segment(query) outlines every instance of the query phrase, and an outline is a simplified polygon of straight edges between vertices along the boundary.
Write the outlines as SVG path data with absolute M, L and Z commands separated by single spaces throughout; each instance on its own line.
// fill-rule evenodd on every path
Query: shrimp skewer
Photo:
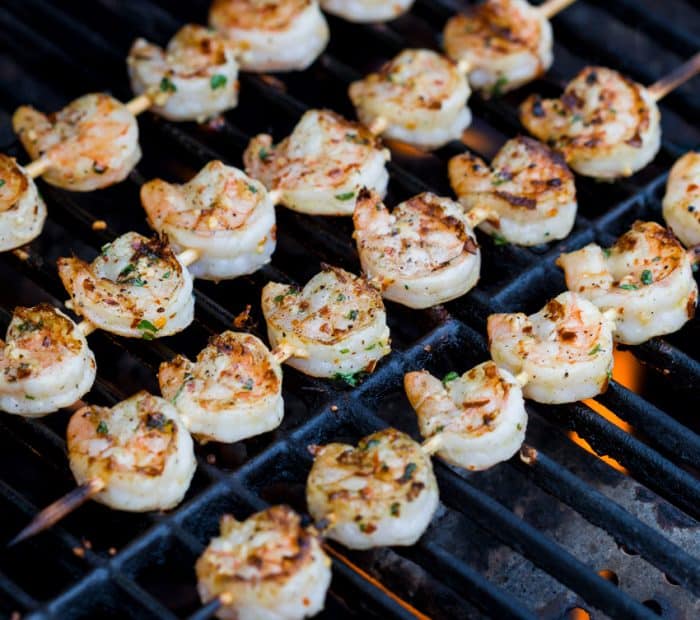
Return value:
M 0 410 L 27 417 L 42 416 L 73 404 L 91 389 L 96 375 L 95 357 L 88 345 L 84 335 L 71 319 L 49 304 L 41 304 L 30 308 L 24 307 L 15 308 L 7 333 L 0 356 Z
M 524 396 L 538 402 L 553 404 L 566 403 L 593 397 L 604 391 L 611 376 L 613 363 L 613 348 L 614 312 L 602 314 L 595 305 L 579 294 L 566 291 L 548 302 L 542 310 L 530 316 L 521 313 L 509 314 L 493 314 L 488 317 L 487 328 L 491 355 L 496 364 L 515 375 L 524 374 L 529 378 L 523 389 Z
M 359 188 L 365 186 L 384 196 L 387 188 L 389 176 L 385 166 L 391 155 L 372 134 L 359 123 L 351 122 L 329 110 L 309 110 L 302 117 L 290 135 L 274 147 L 271 135 L 261 134 L 252 139 L 244 154 L 245 167 L 248 174 L 261 181 L 269 188 L 281 192 L 281 204 L 293 210 L 314 215 L 352 215 Z
M 561 98 L 544 100 L 537 95 L 530 96 L 520 107 L 521 122 L 534 136 L 561 151 L 572 169 L 582 175 L 609 179 L 631 175 L 645 166 L 654 158 L 660 147 L 661 136 L 660 115 L 657 102 L 671 90 L 700 72 L 700 52 L 668 77 L 647 88 L 625 77 L 616 71 L 602 67 L 586 67 L 568 84 Z
M 218 618 L 234 620 L 256 620 L 262 618 L 281 620 L 297 620 L 317 614 L 323 609 L 327 590 L 331 580 L 330 560 L 323 549 L 319 533 L 312 527 L 302 527 L 300 516 L 287 506 L 274 506 L 238 522 L 232 515 L 225 515 L 221 521 L 221 535 L 213 538 L 195 565 L 199 593 L 203 603 L 218 597 L 222 600 L 216 614 Z
M 23 145 L 34 161 L 25 167 L 27 172 L 32 178 L 43 176 L 45 181 L 53 185 L 74 191 L 92 191 L 123 181 L 140 159 L 141 153 L 138 141 L 138 127 L 134 115 L 141 112 L 151 104 L 151 99 L 146 96 L 139 97 L 125 105 L 105 93 L 83 95 L 61 110 L 48 116 L 29 106 L 20 106 L 13 115 L 13 127 Z
M 360 191 L 354 215 L 355 237 L 363 271 L 372 279 L 380 283 L 383 297 L 413 308 L 424 308 L 459 297 L 471 289 L 479 279 L 480 263 L 479 248 L 468 220 L 459 204 L 429 193 L 423 193 L 401 204 L 390 213 L 376 194 L 364 188 Z
M 676 162 L 670 171 L 663 203 L 663 216 L 668 226 L 686 247 L 691 247 L 700 244 L 700 153 L 691 151 L 687 153 Z
M 26 169 L 20 165 L 12 158 L 0 153 L 0 252 L 14 249 L 30 242 L 41 233 L 47 214 L 46 206 L 38 191 L 36 185 Z
M 407 49 L 381 67 L 379 71 L 351 84 L 349 88 L 349 94 L 361 122 L 373 131 L 385 137 L 406 142 L 419 148 L 436 149 L 460 137 L 463 131 L 471 123 L 471 114 L 466 105 L 471 90 L 465 76 L 466 66 L 459 66 L 447 58 L 429 50 L 417 49 Z
M 240 52 L 239 62 L 242 70 L 256 72 L 304 70 L 324 51 L 329 39 L 329 28 L 316 0 L 214 0 L 209 11 L 209 25 L 229 39 Z
M 625 344 L 638 344 L 653 337 L 678 331 L 694 315 L 699 291 L 692 272 L 693 260 L 671 232 L 656 223 L 637 221 L 608 251 L 595 244 L 590 244 L 579 250 L 561 255 L 556 262 L 564 271 L 568 288 L 594 303 L 601 311 L 615 310 L 618 315 L 614 339 Z
M 498 368 L 494 362 L 488 361 L 473 368 L 460 376 L 456 373 L 450 373 L 441 381 L 426 371 L 410 372 L 404 376 L 404 386 L 408 398 L 417 415 L 421 434 L 426 440 L 423 449 L 434 450 L 449 463 L 471 471 L 486 469 L 515 455 L 523 444 L 528 419 L 518 378 L 506 370 Z
M 384 306 L 379 292 L 365 280 L 339 268 L 323 265 L 323 270 L 309 281 L 303 289 L 279 283 L 268 283 L 262 290 L 262 308 L 267 324 L 269 341 L 274 346 L 284 343 L 297 351 L 286 363 L 307 374 L 318 377 L 333 377 L 339 375 L 353 375 L 361 371 L 372 371 L 380 359 L 390 352 L 390 341 Z M 299 356 L 298 351 L 305 351 L 305 359 Z
M 505 143 L 493 160 L 490 167 L 481 159 L 469 153 L 463 153 L 452 158 L 449 163 L 449 174 L 451 185 L 468 214 L 477 208 L 487 212 L 487 218 L 479 225 L 484 232 L 512 243 L 528 246 L 566 238 L 573 227 L 577 210 L 576 191 L 573 176 L 562 157 L 544 145 L 530 138 L 519 136 Z
M 90 322 L 82 329 L 86 334 L 96 327 L 123 336 L 150 339 L 171 335 L 185 329 L 193 320 L 194 304 L 191 276 L 162 238 L 156 237 L 150 240 L 136 233 L 127 233 L 103 248 L 102 253 L 90 264 L 76 257 L 58 259 L 59 276 L 70 295 L 73 310 Z
M 336 443 L 314 447 L 315 459 L 307 480 L 306 491 L 308 510 L 316 522 L 331 521 L 326 535 L 350 548 L 363 549 L 379 546 L 413 545 L 427 528 L 438 505 L 438 490 L 430 458 L 410 436 L 390 428 L 372 434 L 360 440 L 356 448 L 348 444 Z
M 141 38 L 134 42 L 129 52 L 127 62 L 133 92 L 137 94 L 165 93 L 169 95 L 162 103 L 154 105 L 152 111 L 172 121 L 201 121 L 215 116 L 237 105 L 239 88 L 237 56 L 232 44 L 224 37 L 200 25 L 188 24 L 179 30 L 170 41 L 165 50 Z
M 415 0 L 321 0 L 321 6 L 323 10 L 343 18 L 351 22 L 362 23 L 374 23 L 392 20 L 409 11 Z
M 281 361 L 255 336 L 228 331 L 212 338 L 208 346 L 200 352 L 195 363 L 180 355 L 170 361 L 161 364 L 158 376 L 163 396 L 177 408 L 183 421 L 191 433 L 201 441 L 233 442 L 258 435 L 276 428 L 283 418 L 284 408 L 281 389 L 282 385 Z
M 553 62 L 552 46 L 553 36 L 548 14 L 539 7 L 534 7 L 524 0 L 488 0 L 465 13 L 456 15 L 449 19 L 443 33 L 444 48 L 447 55 L 455 61 L 466 61 L 469 66 L 469 82 L 472 87 L 488 95 L 499 95 L 519 87 L 545 73 Z
M 175 252 L 190 251 L 186 258 L 190 264 L 194 262 L 190 270 L 193 276 L 212 280 L 229 279 L 255 272 L 269 261 L 276 244 L 276 223 L 274 205 L 279 193 L 266 191 L 265 187 L 239 170 L 225 165 L 219 161 L 209 162 L 193 179 L 183 185 L 174 185 L 156 178 L 141 187 L 141 199 L 150 224 L 159 233 L 166 234 Z
M 69 422 L 67 430 L 67 444 L 70 468 L 80 487 L 40 512 L 33 520 L 12 542 L 18 542 L 51 526 L 72 510 L 91 498 L 113 509 L 137 512 L 170 509 L 184 498 L 196 468 L 196 463 L 192 440 L 173 406 L 163 399 L 142 391 L 110 408 L 87 405 L 75 412 Z

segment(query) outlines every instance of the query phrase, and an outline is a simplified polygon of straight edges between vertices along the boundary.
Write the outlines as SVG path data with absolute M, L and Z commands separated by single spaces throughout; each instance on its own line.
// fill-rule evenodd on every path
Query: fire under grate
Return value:
M 695 618 L 700 616 L 700 446 L 698 408 L 700 326 L 696 318 L 679 333 L 616 353 L 615 382 L 595 403 L 551 407 L 528 402 L 527 463 L 517 458 L 486 472 L 472 474 L 435 462 L 442 503 L 429 530 L 415 547 L 353 552 L 331 543 L 334 576 L 323 617 L 542 618 Z M 0 547 L 0 616 L 45 619 L 211 617 L 211 607 L 200 607 L 193 565 L 226 511 L 241 519 L 270 503 L 285 502 L 304 513 L 304 485 L 311 461 L 306 445 L 357 438 L 389 424 L 418 436 L 415 419 L 401 389 L 403 372 L 424 367 L 436 375 L 455 369 L 460 372 L 486 359 L 485 319 L 493 311 L 533 311 L 565 287 L 554 261 L 559 253 L 595 240 L 607 246 L 637 218 L 659 220 L 666 173 L 676 157 L 700 144 L 698 81 L 679 89 L 663 102 L 665 144 L 655 161 L 635 176 L 610 185 L 577 178 L 579 213 L 573 233 L 563 241 L 532 249 L 497 245 L 479 232 L 484 261 L 480 284 L 463 298 L 432 310 L 414 311 L 387 302 L 394 351 L 357 389 L 284 369 L 285 420 L 275 432 L 231 445 L 209 444 L 197 448 L 199 468 L 183 505 L 168 514 L 127 514 L 89 503 L 49 532 L 14 548 Z M 280 140 L 308 107 L 329 107 L 352 118 L 346 85 L 407 46 L 437 47 L 442 24 L 462 3 L 452 0 L 419 0 L 410 14 L 385 26 L 357 26 L 331 18 L 332 38 L 327 52 L 305 73 L 271 77 L 243 74 L 240 104 L 219 128 L 169 123 L 147 114 L 139 120 L 144 158 L 128 180 L 108 190 L 82 195 L 40 184 L 50 212 L 43 234 L 28 247 L 28 261 L 5 253 L 0 259 L 0 323 L 6 327 L 13 307 L 47 301 L 60 307 L 65 295 L 56 274 L 55 259 L 72 253 L 94 257 L 102 244 L 129 230 L 148 231 L 138 197 L 140 184 L 155 176 L 184 181 L 211 158 L 238 166 L 249 137 L 264 131 Z M 186 21 L 205 22 L 208 1 L 120 0 L 76 1 L 6 0 L 0 8 L 0 150 L 27 161 L 9 126 L 13 109 L 22 102 L 53 110 L 86 91 L 108 90 L 123 100 L 130 98 L 125 69 L 125 54 L 136 35 L 163 43 Z M 649 84 L 700 49 L 700 10 L 683 1 L 581 0 L 554 19 L 555 65 L 546 78 L 497 100 L 470 99 L 475 119 L 464 140 L 432 154 L 394 151 L 388 205 L 427 189 L 447 195 L 446 159 L 465 148 L 489 159 L 502 142 L 520 132 L 516 107 L 531 91 L 552 94 L 585 63 L 607 64 Z M 181 335 L 151 342 L 129 341 L 101 332 L 90 337 L 100 374 L 86 401 L 110 405 L 143 388 L 157 393 L 156 366 L 178 352 L 192 356 L 251 304 L 250 331 L 260 335 L 265 325 L 259 310 L 260 289 L 268 280 L 306 282 L 324 261 L 359 272 L 349 221 L 308 217 L 278 208 L 278 247 L 271 264 L 252 276 L 218 284 L 196 282 L 196 321 Z M 0 505 L 2 541 L 8 541 L 41 508 L 74 486 L 64 451 L 68 411 L 37 420 L 0 416 Z M 109 223 L 104 232 L 91 229 L 97 218 Z

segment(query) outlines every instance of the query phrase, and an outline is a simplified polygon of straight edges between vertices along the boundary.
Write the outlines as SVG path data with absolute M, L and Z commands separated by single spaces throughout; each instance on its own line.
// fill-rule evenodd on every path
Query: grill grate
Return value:
M 527 442 L 538 455 L 527 464 L 519 460 L 473 475 L 436 464 L 442 504 L 427 534 L 414 547 L 355 553 L 332 545 L 334 578 L 324 617 L 414 618 L 418 617 L 574 618 L 576 607 L 602 618 L 691 618 L 700 615 L 700 481 L 700 422 L 691 405 L 700 381 L 698 320 L 678 334 L 630 349 L 646 378 L 638 394 L 615 382 L 599 401 L 635 429 L 631 435 L 584 404 L 554 407 L 531 404 Z M 389 423 L 417 436 L 415 421 L 400 387 L 404 371 L 424 367 L 438 375 L 453 369 L 464 370 L 486 358 L 485 321 L 490 311 L 534 310 L 565 287 L 554 261 L 560 252 L 594 240 L 608 245 L 637 218 L 658 220 L 666 172 L 677 155 L 700 144 L 698 81 L 663 100 L 665 142 L 657 159 L 641 173 L 613 185 L 577 178 L 580 210 L 572 236 L 561 242 L 537 248 L 498 247 L 482 235 L 484 258 L 480 285 L 463 299 L 420 313 L 387 303 L 394 353 L 356 390 L 285 370 L 285 420 L 277 431 L 230 446 L 213 444 L 198 447 L 199 470 L 183 505 L 168 514 L 119 514 L 95 504 L 86 505 L 52 530 L 13 549 L 0 548 L 0 614 L 46 619 L 210 617 L 213 608 L 200 606 L 195 589 L 193 563 L 227 511 L 241 518 L 269 503 L 283 501 L 304 511 L 304 484 L 311 460 L 305 446 L 335 440 L 354 440 Z M 54 261 L 72 251 L 89 258 L 103 243 L 128 230 L 148 231 L 137 199 L 140 183 L 155 176 L 184 180 L 211 158 L 241 167 L 241 153 L 251 135 L 265 131 L 279 138 L 287 135 L 304 109 L 326 106 L 352 117 L 345 85 L 406 46 L 434 46 L 445 19 L 463 3 L 452 0 L 418 0 L 412 13 L 386 26 L 357 26 L 333 19 L 330 48 L 308 72 L 272 79 L 244 74 L 241 101 L 220 129 L 167 123 L 146 114 L 140 121 L 144 158 L 127 182 L 95 194 L 72 194 L 41 184 L 50 212 L 43 235 L 30 245 L 27 262 L 5 253 L 0 261 L 0 324 L 7 326 L 13 305 L 64 300 Z M 123 58 L 136 35 L 163 43 L 185 21 L 205 22 L 208 0 L 176 4 L 162 0 L 94 1 L 7 0 L 0 9 L 0 149 L 25 159 L 8 125 L 13 108 L 23 102 L 54 110 L 85 91 L 109 89 L 122 100 L 130 97 Z M 700 12 L 682 0 L 655 3 L 651 0 L 581 0 L 554 20 L 556 65 L 546 78 L 496 101 L 470 100 L 476 119 L 465 137 L 466 147 L 486 158 L 519 129 L 516 106 L 530 91 L 552 94 L 587 61 L 610 64 L 649 84 L 700 48 Z M 196 321 L 183 335 L 150 342 L 128 341 L 100 332 L 91 337 L 100 375 L 87 401 L 110 405 L 141 388 L 157 391 L 155 368 L 176 351 L 192 356 L 251 303 L 250 330 L 259 335 L 264 326 L 258 302 L 261 287 L 269 280 L 305 282 L 323 260 L 358 272 L 349 221 L 313 218 L 280 209 L 278 248 L 272 263 L 253 276 L 219 284 L 196 282 Z M 11 538 L 39 508 L 74 486 L 65 457 L 64 433 L 69 414 L 63 411 L 40 421 L 0 417 L 0 502 L 2 541 Z M 455 143 L 433 154 L 394 152 L 388 205 L 426 189 L 447 194 L 446 160 L 465 146 Z M 569 440 L 572 431 L 619 464 L 617 471 Z M 104 218 L 109 229 L 96 233 L 90 224 Z

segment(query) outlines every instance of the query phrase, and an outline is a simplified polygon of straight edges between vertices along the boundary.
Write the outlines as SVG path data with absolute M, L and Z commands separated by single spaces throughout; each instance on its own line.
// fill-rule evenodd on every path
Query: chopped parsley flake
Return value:
M 0 179 L 0 187 L 3 187 L 6 183 L 7 182 L 3 179 Z
M 451 371 L 444 376 L 441 383 L 446 384 L 459 378 L 459 374 L 455 371 Z
M 414 473 L 417 468 L 416 464 L 410 461 L 405 467 L 404 472 L 400 478 L 396 481 L 403 484 L 409 482 L 412 478 Z
M 503 93 L 503 88 L 507 85 L 508 81 L 505 76 L 500 76 L 494 84 L 491 90 L 491 95 L 495 97 L 500 97 Z
M 611 256 L 611 249 L 609 248 L 603 248 L 602 251 L 605 257 L 608 258 Z
M 368 450 L 373 447 L 377 446 L 381 443 L 379 439 L 369 439 L 365 444 L 363 450 Z
M 518 423 L 516 426 L 517 430 L 522 430 L 522 424 Z
M 176 393 L 172 399 L 171 400 L 172 404 L 173 402 L 174 404 L 181 394 L 187 383 L 192 379 L 193 379 L 193 375 L 187 373 L 184 378 L 182 383 L 179 387 Z
M 401 516 L 400 515 L 400 504 L 397 502 L 395 502 L 391 504 L 390 510 L 390 514 L 395 517 Z
M 210 81 L 210 85 L 212 90 L 216 90 L 225 86 L 227 82 L 226 76 L 220 74 L 216 74 L 211 77 Z
M 171 275 L 171 271 L 166 271 L 168 272 L 164 273 L 161 279 L 165 280 L 169 279 Z
M 360 373 L 354 373 L 356 374 L 348 373 L 337 373 L 334 375 L 334 379 L 343 381 L 352 387 L 356 387 L 359 383 L 359 379 L 361 375 L 361 371 Z
M 341 349 L 340 352 L 342 354 L 346 354 L 350 352 L 351 351 L 347 348 L 343 348 L 345 349 Z
M 135 265 L 130 263 L 118 274 L 118 279 L 122 279 L 129 275 L 131 273 L 136 269 Z
M 351 199 L 355 196 L 355 191 L 350 191 L 352 192 L 348 192 L 335 195 L 335 198 L 340 201 L 347 201 Z
M 165 75 L 160 82 L 160 92 L 168 92 L 173 93 L 177 91 L 177 88 L 173 82 Z
M 346 316 L 347 319 L 353 321 L 357 319 L 359 315 L 359 311 L 356 309 L 352 309 L 354 310 L 350 310 Z
M 25 398 L 29 400 L 35 400 L 35 397 L 28 394 L 25 394 Z
M 146 319 L 141 319 L 137 325 L 137 329 L 142 332 L 141 337 L 146 340 L 151 340 L 155 338 L 155 335 L 159 330 L 155 325 Z
M 248 184 L 247 186 L 248 190 L 254 194 L 256 194 L 258 191 L 256 187 L 251 184 Z
M 653 283 L 653 276 L 651 270 L 646 269 L 648 270 L 643 270 L 640 277 L 641 281 L 644 285 L 649 285 Z
M 273 298 L 274 303 L 279 304 L 284 300 L 285 295 L 278 295 Z
M 254 386 L 254 382 L 252 378 L 248 378 L 243 384 L 243 389 L 247 391 L 252 391 L 252 390 Z
M 336 301 L 341 302 L 345 300 L 346 298 L 347 297 L 343 294 L 341 293 L 336 297 Z
M 598 353 L 601 349 L 601 348 L 600 344 L 596 344 L 588 353 L 588 355 L 594 355 Z
M 495 232 L 492 236 L 493 241 L 495 246 L 500 246 L 508 244 L 508 242 L 506 238 L 501 235 Z
M 625 290 L 637 290 L 638 288 L 638 286 L 634 284 L 622 284 L 618 287 Z
M 96 432 L 99 434 L 104 434 L 102 435 L 108 434 L 108 427 L 104 420 L 101 420 L 98 424 L 96 428 Z
M 259 151 L 258 152 L 258 156 L 260 160 L 264 162 L 268 159 L 270 154 L 268 150 L 264 147 L 261 147 Z

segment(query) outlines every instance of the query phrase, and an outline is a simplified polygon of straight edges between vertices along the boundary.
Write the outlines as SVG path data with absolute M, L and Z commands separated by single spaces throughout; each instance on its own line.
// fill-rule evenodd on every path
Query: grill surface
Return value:
M 582 403 L 557 407 L 529 404 L 530 465 L 517 459 L 475 475 L 436 463 L 442 504 L 429 530 L 415 547 L 354 552 L 332 545 L 334 578 L 323 617 L 582 618 L 584 608 L 595 618 L 697 618 L 700 614 L 700 441 L 697 411 L 699 322 L 695 319 L 679 333 L 617 354 L 616 380 L 598 401 L 619 416 L 618 426 Z M 637 218 L 659 220 L 666 172 L 677 155 L 700 144 L 698 80 L 679 89 L 663 102 L 664 142 L 658 158 L 637 176 L 609 185 L 578 178 L 579 214 L 572 236 L 562 242 L 534 248 L 498 247 L 482 235 L 484 263 L 479 287 L 455 302 L 420 313 L 387 303 L 394 352 L 356 389 L 284 370 L 285 420 L 277 431 L 233 445 L 210 444 L 198 447 L 199 468 L 185 502 L 169 514 L 127 514 L 88 504 L 47 533 L 9 550 L 3 545 L 42 507 L 74 486 L 65 455 L 66 411 L 36 422 L 2 414 L 0 423 L 0 615 L 39 618 L 208 618 L 212 611 L 197 602 L 193 564 L 226 511 L 242 518 L 271 502 L 286 502 L 304 512 L 304 483 L 311 461 L 307 444 L 355 439 L 388 423 L 418 436 L 415 419 L 401 389 L 403 372 L 424 367 L 436 374 L 465 369 L 486 359 L 485 318 L 492 311 L 533 311 L 565 287 L 554 261 L 558 254 L 594 240 L 607 246 Z M 56 275 L 55 259 L 71 252 L 91 258 L 106 241 L 128 230 L 148 231 L 138 197 L 140 183 L 156 176 L 183 182 L 211 158 L 241 167 L 241 154 L 250 136 L 263 131 L 284 138 L 305 108 L 325 106 L 351 117 L 346 84 L 408 46 L 436 47 L 443 21 L 462 4 L 453 0 L 418 1 L 412 13 L 386 26 L 355 26 L 333 19 L 329 50 L 307 72 L 273 78 L 243 74 L 241 104 L 219 129 L 166 123 L 146 113 L 140 120 L 144 159 L 126 182 L 102 192 L 74 195 L 40 183 L 51 213 L 42 236 L 28 247 L 30 258 L 23 262 L 10 253 L 0 256 L 0 322 L 6 327 L 13 307 L 46 300 L 59 305 L 66 296 Z M 129 96 L 124 57 L 137 34 L 163 44 L 184 21 L 205 22 L 208 1 L 128 0 L 65 1 L 6 0 L 0 8 L 0 149 L 27 161 L 10 130 L 10 114 L 22 102 L 53 111 L 85 91 L 109 90 L 125 101 Z M 520 129 L 515 108 L 531 92 L 556 94 L 568 77 L 589 62 L 607 64 L 646 84 L 656 80 L 700 48 L 700 11 L 682 0 L 581 0 L 554 20 L 556 63 L 546 78 L 496 101 L 470 100 L 476 118 L 463 141 L 431 155 L 394 151 L 388 205 L 427 189 L 447 195 L 446 159 L 466 147 L 487 158 Z M 250 331 L 261 334 L 260 289 L 269 280 L 306 282 L 324 261 L 359 272 L 349 220 L 311 218 L 278 208 L 279 240 L 272 264 L 252 276 L 218 284 L 196 282 L 196 321 L 183 335 L 151 342 L 127 341 L 102 332 L 90 337 L 100 375 L 87 401 L 109 405 L 142 388 L 157 392 L 156 367 L 178 351 L 192 356 L 251 303 Z M 572 432 L 618 463 L 607 464 L 571 441 Z M 90 224 L 104 218 L 109 229 L 95 233 Z M 642 380 L 632 386 L 623 373 L 632 369 Z

